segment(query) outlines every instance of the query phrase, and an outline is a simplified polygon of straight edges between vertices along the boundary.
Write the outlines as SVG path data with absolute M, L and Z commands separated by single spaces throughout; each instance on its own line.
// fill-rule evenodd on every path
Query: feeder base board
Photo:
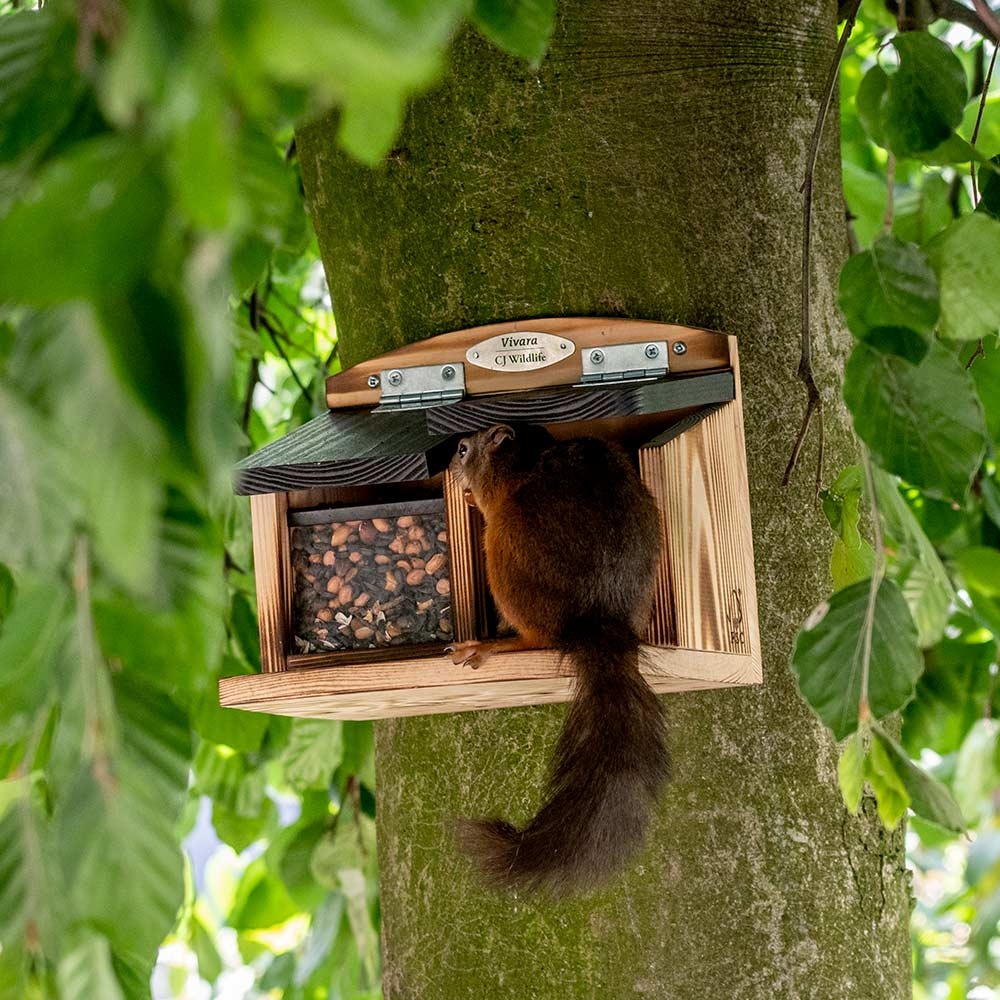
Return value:
M 301 669 L 223 678 L 219 685 L 221 706 L 295 717 L 363 720 L 566 702 L 572 698 L 573 667 L 552 650 L 496 654 L 478 669 L 455 665 L 446 659 L 417 658 L 378 664 Z M 643 646 L 643 674 L 655 692 L 663 693 L 761 684 L 761 662 L 756 656 L 671 647 Z

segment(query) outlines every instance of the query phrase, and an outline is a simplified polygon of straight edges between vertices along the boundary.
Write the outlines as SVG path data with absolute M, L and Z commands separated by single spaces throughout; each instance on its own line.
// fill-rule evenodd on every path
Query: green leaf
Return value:
M 849 466 L 843 470 L 829 490 L 820 492 L 824 511 L 837 536 L 833 546 L 830 565 L 834 589 L 839 590 L 853 583 L 870 577 L 874 561 L 873 549 L 860 534 L 858 527 L 860 518 L 859 505 L 864 492 L 860 466 Z
M 258 858 L 251 862 L 243 874 L 232 907 L 226 920 L 227 925 L 239 931 L 270 928 L 279 925 L 299 912 L 298 907 L 289 896 L 280 880 L 269 872 L 263 858 Z
M 344 913 L 344 898 L 341 892 L 331 892 L 326 894 L 323 902 L 314 914 L 306 941 L 295 974 L 295 983 L 299 986 L 305 986 L 329 956 Z
M 231 808 L 220 802 L 214 802 L 212 808 L 212 825 L 220 840 L 231 847 L 237 853 L 241 853 L 253 844 L 265 837 L 268 831 L 276 825 L 276 810 L 273 802 L 266 797 L 261 804 L 261 808 L 258 814 L 251 816 L 240 815 L 236 808 Z
M 283 830 L 272 842 L 268 852 L 270 858 L 272 850 L 281 857 L 276 864 L 271 860 L 272 869 L 277 867 L 284 885 L 292 899 L 305 910 L 313 910 L 325 896 L 324 888 L 315 880 L 310 863 L 317 844 L 323 836 L 330 819 L 328 810 L 324 809 L 323 814 L 315 818 L 309 818 Z
M 71 474 L 71 459 L 64 446 L 41 415 L 0 380 L 0 468 L 4 469 L 4 489 L 0 493 L 0 549 L 6 561 L 17 568 L 33 565 L 44 566 L 68 558 L 74 525 L 80 520 L 80 506 Z
M 927 244 L 927 255 L 938 276 L 941 300 L 941 320 L 939 330 L 941 337 L 954 340 L 970 340 L 995 334 L 1000 326 L 1000 222 L 982 213 L 975 213 L 955 221 Z
M 984 512 L 997 528 L 1000 528 L 1000 486 L 995 479 L 984 476 L 980 483 Z
M 392 149 L 392 143 L 402 124 L 406 105 L 402 96 L 388 95 L 369 96 L 346 103 L 341 116 L 338 132 L 338 140 L 345 149 L 363 163 L 373 167 Z
M 77 298 L 96 297 L 111 289 L 124 287 L 139 275 L 155 255 L 166 206 L 166 191 L 153 162 L 143 155 L 140 145 L 126 137 L 97 139 L 81 144 L 42 171 L 31 197 L 17 203 L 0 221 L 0 246 L 17 246 L 17 253 L 8 255 L 0 274 L 0 300 L 43 306 Z
M 335 829 L 326 832 L 316 843 L 311 860 L 311 870 L 318 883 L 332 889 L 340 887 L 343 872 L 350 869 L 365 870 L 374 855 L 375 834 L 373 820 L 357 811 L 349 800 L 343 804 Z
M 291 786 L 299 791 L 314 788 L 327 788 L 342 758 L 343 748 L 341 726 L 339 722 L 310 719 L 294 719 L 290 740 L 281 757 L 286 779 Z
M 955 770 L 952 784 L 956 801 L 967 823 L 975 825 L 992 812 L 992 796 L 1000 782 L 997 758 L 998 723 L 992 719 L 979 719 L 972 727 L 962 744 L 955 763 Z
M 230 623 L 233 635 L 245 660 L 256 672 L 260 672 L 260 650 L 258 624 L 256 615 L 251 606 L 250 602 L 244 594 L 237 592 L 233 594 L 230 606 Z
M 370 0 L 363 4 L 316 4 L 308 0 L 285 0 L 283 4 L 249 3 L 240 18 L 247 27 L 247 38 L 240 43 L 240 54 L 281 81 L 308 87 L 321 105 L 340 104 L 347 120 L 341 122 L 341 139 L 350 151 L 367 162 L 375 162 L 389 149 L 408 97 L 440 76 L 443 65 L 443 51 L 467 10 L 464 0 L 400 4 L 386 0 Z M 302 38 L 309 38 L 309 45 L 303 47 Z
M 241 711 L 220 707 L 217 683 L 218 677 L 224 677 L 244 675 L 252 672 L 249 667 L 236 658 L 227 655 L 223 661 L 215 683 L 209 686 L 197 699 L 192 715 L 192 726 L 205 739 L 245 753 L 251 753 L 259 749 L 269 724 L 267 714 Z
M 857 338 L 879 353 L 898 357 L 914 365 L 919 364 L 926 355 L 929 348 L 929 338 L 905 327 L 878 327 L 867 331 Z
M 984 159 L 964 138 L 957 134 L 952 134 L 940 144 L 929 150 L 919 154 L 919 158 L 922 162 L 933 165 L 965 165 L 973 161 L 980 162 Z
M 221 974 L 224 968 L 222 959 L 217 949 L 213 935 L 197 915 L 192 915 L 189 922 L 189 944 L 197 959 L 199 976 L 211 985 Z
M 894 830 L 905 815 L 910 802 L 910 797 L 907 789 L 896 770 L 894 756 L 874 733 L 868 754 L 864 761 L 864 775 L 876 796 L 878 812 L 883 825 L 890 830 Z
M 853 418 L 855 429 L 878 464 L 931 494 L 962 502 L 986 451 L 987 442 L 982 409 L 970 377 L 950 352 L 934 341 L 924 361 L 916 367 L 898 358 L 881 355 L 862 344 L 856 346 L 846 366 L 843 394 Z
M 978 395 L 983 407 L 989 432 L 994 444 L 994 451 L 1000 450 L 1000 338 L 986 337 L 982 343 L 985 356 L 977 358 L 973 363 L 970 370 Z
M 960 573 L 967 586 L 978 591 L 988 597 L 1000 597 L 1000 550 L 981 546 L 971 546 L 956 554 L 956 562 Z
M 82 501 L 96 560 L 123 582 L 136 590 L 147 588 L 152 578 L 158 514 L 164 499 L 160 463 L 164 443 L 159 427 L 137 406 L 120 380 L 93 311 L 85 307 L 71 307 L 46 313 L 24 326 L 21 334 L 32 341 L 37 363 L 62 384 L 54 406 L 52 430 L 73 454 L 73 487 Z
M 889 235 L 878 240 L 870 250 L 850 257 L 841 271 L 838 303 L 853 334 L 884 353 L 897 354 L 915 363 L 920 361 L 927 352 L 929 338 L 937 322 L 939 311 L 937 279 L 924 254 L 918 247 L 901 243 Z
M 57 976 L 61 1000 L 125 1000 L 114 971 L 108 939 L 93 931 L 85 931 L 76 945 L 59 960 Z
M 944 756 L 956 751 L 991 699 L 990 690 L 990 666 L 996 655 L 995 643 L 989 634 L 977 629 L 975 622 L 966 615 L 957 615 L 952 618 L 950 632 L 956 633 L 954 638 L 945 637 L 925 654 L 926 667 L 918 682 L 915 697 L 906 707 L 902 734 L 904 745 L 916 757 L 924 747 Z
M 901 58 L 899 68 L 888 79 L 881 107 L 884 132 L 889 148 L 898 156 L 904 157 L 932 149 L 944 142 L 961 122 L 968 96 L 965 72 L 960 61 L 947 44 L 925 32 L 907 32 L 894 37 L 893 44 Z
M 554 28 L 556 0 L 475 0 L 472 21 L 481 32 L 498 47 L 535 65 L 541 62 Z
M 26 586 L 19 595 L 0 632 L 0 718 L 5 718 L 17 711 L 34 709 L 41 702 L 53 681 L 53 672 L 67 637 L 66 624 L 71 602 L 67 589 L 38 581 Z
M 880 66 L 874 65 L 863 77 L 855 98 L 855 108 L 863 126 L 873 141 L 883 147 L 887 145 L 882 117 L 882 106 L 889 84 L 889 76 Z
M 872 757 L 876 746 L 882 747 L 902 782 L 909 800 L 909 805 L 918 816 L 943 828 L 957 833 L 964 832 L 965 826 L 960 810 L 946 787 L 914 763 L 897 743 L 879 727 L 873 729 Z
M 8 949 L 15 952 L 32 941 L 50 955 L 56 950 L 64 918 L 63 887 L 51 859 L 49 823 L 34 799 L 25 798 L 0 817 L 0 956 Z
M 862 581 L 838 592 L 815 609 L 797 636 L 792 658 L 792 666 L 804 699 L 839 741 L 857 729 L 862 680 L 863 644 L 862 638 L 869 595 L 869 581 Z M 871 641 L 869 703 L 876 719 L 902 708 L 911 697 L 923 665 L 917 645 L 916 629 L 899 588 L 891 581 L 883 579 L 876 594 Z
M 882 174 L 874 172 L 846 159 L 843 163 L 843 183 L 845 197 L 851 213 L 854 217 L 852 225 L 861 246 L 867 246 L 881 234 L 885 214 L 887 190 L 886 179 Z M 947 222 L 951 219 L 950 209 Z
M 981 165 L 978 172 L 978 178 L 980 198 L 979 208 L 995 218 L 1000 217 L 1000 153 L 990 159 L 989 163 Z
M 76 33 L 73 20 L 47 4 L 39 10 L 6 11 L 0 19 L 0 161 L 11 161 L 23 156 L 35 158 L 52 144 L 71 119 L 83 93 L 83 84 L 76 67 L 75 53 Z
M 952 200 L 957 197 L 960 209 L 969 209 L 968 196 L 963 188 L 959 190 L 956 196 L 949 184 L 939 172 L 919 177 L 919 185 L 899 192 L 896 197 L 892 229 L 892 234 L 903 243 L 924 244 L 953 221 Z
M 928 648 L 940 639 L 955 600 L 955 593 L 949 576 L 936 550 L 900 492 L 897 478 L 875 467 L 873 473 L 878 507 L 888 541 L 895 550 L 892 566 L 895 577 L 902 590 L 918 630 L 920 648 Z
M 864 762 L 865 754 L 861 732 L 855 732 L 846 741 L 840 755 L 837 771 L 839 788 L 846 806 L 852 814 L 856 814 L 860 806 L 864 782 Z
M 121 727 L 119 746 L 107 762 L 108 774 L 99 761 L 93 769 L 85 763 L 78 771 L 56 810 L 59 838 L 72 906 L 79 917 L 103 926 L 117 952 L 152 955 L 173 925 L 183 897 L 183 864 L 174 826 L 186 796 L 191 741 L 186 719 L 168 699 L 119 675 L 115 680 L 115 700 Z

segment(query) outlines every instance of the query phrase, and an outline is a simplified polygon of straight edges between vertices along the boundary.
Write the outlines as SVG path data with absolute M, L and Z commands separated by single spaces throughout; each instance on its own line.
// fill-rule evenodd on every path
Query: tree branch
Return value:
M 301 393 L 312 405 L 312 395 L 308 387 L 304 385 L 279 340 L 279 333 L 266 314 L 266 310 L 261 304 L 255 288 L 251 293 L 250 299 L 247 303 L 251 327 L 255 330 L 263 327 L 268 334 L 276 350 L 284 362 Z
M 996 41 L 998 37 L 990 27 L 977 12 L 970 9 L 957 0 L 933 0 L 932 5 L 933 12 L 936 17 L 960 24 L 989 40 Z
M 984 114 L 989 91 L 997 59 L 997 54 L 999 46 L 995 44 L 993 52 L 983 85 L 976 118 L 970 141 L 970 146 L 975 149 Z M 973 209 L 978 204 L 979 196 L 975 160 L 970 161 L 970 171 L 972 183 L 973 199 Z
M 983 35 L 996 43 L 1000 39 L 1000 18 L 994 13 L 985 0 L 972 0 L 973 6 L 981 21 L 985 30 L 981 31 Z M 962 7 L 961 3 L 956 6 Z
M 802 186 L 803 198 L 803 227 L 801 313 L 802 317 L 801 354 L 797 375 L 806 387 L 807 401 L 803 417 L 783 479 L 783 485 L 787 486 L 797 463 L 814 414 L 817 420 L 819 439 L 815 488 L 818 494 L 822 479 L 824 439 L 822 401 L 814 376 L 811 351 L 810 268 L 813 181 L 822 135 L 839 74 L 840 65 L 862 1 L 853 0 L 846 12 L 846 20 L 827 77 L 816 123 L 813 132 L 807 159 L 805 178 Z

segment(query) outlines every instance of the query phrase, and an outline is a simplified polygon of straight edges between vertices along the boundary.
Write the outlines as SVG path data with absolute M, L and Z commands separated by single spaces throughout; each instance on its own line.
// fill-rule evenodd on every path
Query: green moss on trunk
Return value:
M 332 119 L 302 130 L 298 147 L 348 364 L 432 334 L 495 320 L 562 314 L 612 314 L 715 327 L 740 336 L 766 683 L 761 688 L 668 697 L 674 775 L 641 860 L 620 884 L 561 906 L 483 892 L 445 835 L 454 814 L 502 814 L 521 821 L 535 808 L 564 709 L 549 707 L 384 722 L 377 726 L 379 845 L 382 874 L 386 995 L 390 1000 L 480 998 L 801 998 L 895 1000 L 909 996 L 908 895 L 901 834 L 886 836 L 871 814 L 854 820 L 843 813 L 835 783 L 836 748 L 800 702 L 786 664 L 796 625 L 827 590 L 828 535 L 810 491 L 812 451 L 791 490 L 781 490 L 781 475 L 805 399 L 795 375 L 797 361 L 802 177 L 805 151 L 835 39 L 833 1 L 792 4 L 771 0 L 735 5 L 709 0 L 564 0 L 550 54 L 536 73 L 466 34 L 456 44 L 448 77 L 436 92 L 416 103 L 392 157 L 374 172 L 356 166 L 335 149 Z M 836 381 L 848 344 L 834 317 L 835 277 L 846 249 L 835 124 L 831 123 L 818 178 L 813 268 L 816 353 L 827 404 L 828 469 L 852 459 L 848 423 L 836 400 Z

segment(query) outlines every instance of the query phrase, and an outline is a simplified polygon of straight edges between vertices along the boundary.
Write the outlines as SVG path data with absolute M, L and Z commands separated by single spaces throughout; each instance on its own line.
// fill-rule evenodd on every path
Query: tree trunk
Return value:
M 835 778 L 836 748 L 799 698 L 787 662 L 796 627 L 830 588 L 827 569 L 831 537 L 811 490 L 815 437 L 789 490 L 780 481 L 806 397 L 797 380 L 802 183 L 806 151 L 836 37 L 834 0 L 723 2 L 715 0 L 562 0 L 550 52 L 536 73 L 468 33 L 457 40 L 443 86 L 414 105 L 397 146 L 383 167 L 367 171 L 337 151 L 332 117 L 300 131 L 298 143 L 306 188 L 330 283 L 345 365 L 440 332 L 505 319 L 584 314 L 626 316 L 716 328 L 740 339 L 765 675 L 764 687 L 669 696 L 666 700 L 674 774 L 651 830 L 648 847 L 626 876 L 606 890 L 559 904 L 483 891 L 446 834 L 449 817 L 498 813 L 521 822 L 537 807 L 564 708 L 556 706 L 388 721 L 377 724 L 378 815 L 386 989 L 388 999 L 650 997 L 680 1000 L 833 997 L 885 1000 L 910 997 L 909 910 L 902 833 L 885 834 L 869 807 L 855 820 L 842 809 Z M 855 457 L 836 386 L 849 342 L 835 316 L 835 280 L 846 249 L 836 122 L 832 114 L 817 176 L 812 266 L 815 352 L 827 408 L 827 477 Z

